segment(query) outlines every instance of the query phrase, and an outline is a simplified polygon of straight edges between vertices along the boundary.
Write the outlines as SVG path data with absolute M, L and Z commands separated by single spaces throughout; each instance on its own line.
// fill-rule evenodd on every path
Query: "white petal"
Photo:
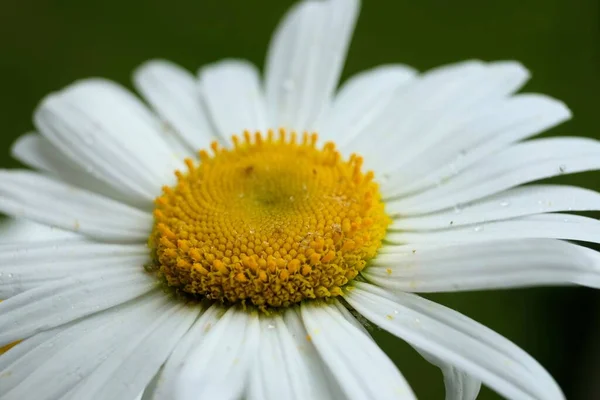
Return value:
M 535 214 L 563 211 L 585 211 L 600 210 L 600 193 L 579 187 L 555 185 L 528 185 L 507 190 L 496 195 L 465 205 L 459 205 L 450 210 L 445 210 L 431 214 L 408 217 L 400 216 L 389 227 L 393 230 L 426 230 L 435 229 L 500 220 Z M 398 216 L 396 202 L 388 202 L 386 206 L 386 213 Z
M 77 82 L 62 91 L 46 97 L 36 111 L 34 120 L 40 132 L 70 160 L 88 172 L 124 193 L 130 193 L 148 204 L 159 194 L 163 185 L 174 182 L 173 171 L 182 167 L 183 163 L 171 150 L 165 140 L 161 137 L 161 124 L 140 101 L 125 89 L 112 82 L 97 79 Z
M 400 91 L 370 126 L 344 149 L 350 151 L 356 151 L 365 157 L 366 166 L 382 172 L 391 172 L 413 159 L 429 148 L 435 146 L 451 133 L 453 129 L 491 103 L 496 103 L 519 87 L 528 76 L 527 71 L 517 63 L 505 62 L 485 64 L 474 60 L 442 67 L 424 74 L 421 79 L 416 79 Z
M 335 140 L 337 145 L 341 145 L 349 141 L 359 134 L 376 119 L 391 100 L 397 90 L 415 78 L 417 72 L 413 68 L 403 65 L 384 65 L 356 74 L 342 85 L 332 104 L 331 109 L 327 111 L 324 121 L 318 129 L 319 135 L 323 140 Z
M 280 315 L 275 315 L 271 317 L 261 315 L 260 328 L 260 347 L 255 357 L 255 364 L 251 369 L 250 376 L 249 399 L 256 400 L 277 400 L 281 399 L 298 400 L 323 398 L 324 393 L 318 393 L 313 390 L 313 380 L 319 380 L 318 372 L 309 370 L 302 359 L 302 355 L 284 321 Z
M 474 321 L 450 309 L 412 294 L 404 293 L 391 294 L 370 284 L 357 282 L 355 287 L 348 292 L 346 299 L 356 310 L 375 324 L 424 351 L 432 354 L 444 361 L 479 379 L 506 398 L 515 399 L 563 399 L 564 396 L 552 378 L 536 361 L 508 340 Z
M 0 223 L 0 245 L 50 240 L 62 240 L 79 238 L 80 236 L 74 233 L 62 230 L 33 222 L 25 219 L 5 218 Z
M 84 275 L 66 278 L 56 282 L 51 282 L 10 298 L 0 303 L 0 346 L 28 337 L 36 333 L 62 325 L 74 320 L 126 302 L 152 290 L 156 285 L 156 279 L 144 273 L 140 265 L 123 265 L 122 270 L 97 271 L 89 272 Z
M 161 368 L 148 384 L 142 393 L 137 399 L 138 400 L 152 400 L 157 386 L 159 381 L 158 381 L 161 371 L 162 373 L 162 368 Z
M 244 60 L 225 60 L 202 68 L 199 72 L 199 88 L 209 113 L 218 133 L 224 141 L 228 141 L 232 134 L 240 134 L 245 130 L 256 131 L 268 128 L 264 98 L 260 81 L 259 73 L 255 66 Z
M 416 348 L 416 349 L 426 360 L 440 368 L 443 374 L 446 393 L 445 398 L 447 400 L 475 400 L 479 393 L 481 385 L 481 381 L 460 370 L 452 365 L 447 363 L 431 354 Z
M 47 139 L 41 135 L 36 133 L 29 133 L 19 137 L 11 149 L 13 157 L 25 164 L 40 171 L 48 174 L 70 184 L 110 197 L 119 201 L 138 206 L 145 206 L 130 191 L 121 192 L 92 174 L 83 169 L 73 162 L 68 159 Z
M 414 399 L 415 397 L 410 387 L 391 361 L 372 339 L 354 325 L 347 321 L 346 317 L 334 306 L 323 303 L 309 302 L 301 305 L 302 317 L 311 339 L 325 363 L 338 382 L 348 399 Z
M 80 384 L 90 375 L 95 375 L 97 367 L 106 361 L 119 356 L 119 348 L 137 338 L 140 327 L 154 319 L 166 305 L 168 299 L 159 290 L 152 295 L 144 296 L 139 299 L 77 321 L 53 331 L 51 335 L 40 333 L 24 343 L 34 340 L 39 344 L 35 347 L 28 346 L 28 352 L 22 352 L 21 357 L 8 364 L 2 363 L 3 384 L 7 392 L 6 398 L 15 400 L 27 398 L 46 399 L 60 398 L 64 394 Z M 44 335 L 44 341 L 35 340 Z
M 152 226 L 152 218 L 151 214 L 76 187 L 69 185 L 34 172 L 19 170 L 5 170 L 0 172 L 0 210 L 16 217 L 24 217 L 48 225 L 77 232 L 103 240 L 109 240 L 129 242 L 146 241 Z
M 310 372 L 311 378 L 310 388 L 313 395 L 309 398 L 320 399 L 345 399 L 345 396 L 339 384 L 333 376 L 331 372 L 323 362 L 308 333 L 301 318 L 300 307 L 289 307 L 283 314 L 284 321 L 294 343 L 299 352 L 305 370 Z
M 464 245 L 442 246 L 411 252 L 379 255 L 363 273 L 365 278 L 383 287 L 396 291 L 425 292 L 439 292 L 520 287 L 536 285 L 576 284 L 600 288 L 600 253 L 590 249 L 563 241 L 550 239 L 528 239 L 524 240 L 506 240 Z
M 157 400 L 168 400 L 172 399 L 178 383 L 179 375 L 187 359 L 191 352 L 198 348 L 208 333 L 218 322 L 226 310 L 221 306 L 214 304 L 201 314 L 185 335 L 181 339 L 169 357 L 156 380 L 156 386 L 152 393 L 147 394 L 149 398 Z M 202 312 L 201 308 L 198 312 Z
M 180 339 L 194 322 L 198 315 L 198 310 L 193 307 L 183 304 L 175 298 L 164 310 L 156 310 L 138 325 L 138 330 L 119 346 L 114 355 L 110 357 L 91 374 L 84 384 L 80 385 L 73 394 L 82 398 L 88 397 L 101 399 L 130 400 L 143 391 L 167 358 Z
M 473 225 L 461 226 L 461 227 L 420 232 L 395 232 L 387 234 L 385 239 L 391 243 L 444 243 L 479 242 L 495 240 L 526 238 L 550 238 L 585 241 L 596 243 L 600 243 L 600 221 L 590 218 L 567 214 L 560 214 L 556 213 L 528 216 L 502 221 L 496 221 Z
M 181 370 L 172 397 L 182 400 L 209 399 L 236 399 L 240 397 L 247 382 L 247 376 L 259 343 L 259 322 L 257 313 L 250 313 L 231 307 L 207 335 L 200 345 L 189 354 Z
M 395 210 L 403 215 L 426 213 L 440 210 L 476 200 L 528 182 L 564 174 L 600 169 L 600 142 L 591 139 L 554 137 L 523 142 L 512 146 L 474 165 L 452 178 L 431 189 L 419 194 L 406 197 L 396 201 Z
M 127 265 L 139 269 L 149 261 L 149 251 L 145 245 L 112 245 L 92 242 L 67 240 L 25 243 L 14 245 L 0 245 L 0 299 L 5 299 L 47 283 L 56 281 L 66 277 L 83 275 L 91 271 L 112 271 L 116 270 L 125 271 L 123 265 Z
M 276 127 L 283 127 L 301 132 L 314 129 L 317 121 L 330 102 L 341 73 L 359 9 L 359 0 L 300 1 L 287 13 L 275 32 L 267 54 L 265 79 L 267 104 L 269 108 L 270 122 Z
M 193 151 L 209 147 L 210 143 L 216 138 L 201 101 L 201 97 L 198 91 L 195 77 L 186 70 L 166 60 L 151 60 L 142 65 L 134 72 L 134 82 L 136 87 L 153 107 L 160 116 L 172 126 L 185 142 L 189 149 Z
M 6 376 L 5 372 L 6 368 L 14 363 L 18 360 L 24 359 L 26 355 L 35 349 L 40 349 L 40 345 L 63 330 L 71 326 L 73 324 L 69 324 L 57 328 L 41 332 L 37 334 L 19 342 L 14 346 L 0 356 L 0 377 L 5 378 Z M 28 375 L 31 373 L 29 372 L 24 375 Z M 12 373 L 8 374 L 12 376 Z
M 516 142 L 538 134 L 570 118 L 571 113 L 564 103 L 546 96 L 537 94 L 519 94 L 481 108 L 476 108 L 451 126 L 444 126 L 448 131 L 447 138 L 435 146 L 428 148 L 424 153 L 410 161 L 409 167 L 397 167 L 396 172 L 390 172 L 392 179 L 384 183 L 382 190 L 389 196 L 403 196 L 438 184 L 454 176 L 474 163 Z

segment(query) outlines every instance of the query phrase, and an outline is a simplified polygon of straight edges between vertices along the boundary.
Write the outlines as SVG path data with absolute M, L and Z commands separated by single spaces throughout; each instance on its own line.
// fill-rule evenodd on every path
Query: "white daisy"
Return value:
M 22 136 L 13 147 L 15 157 L 39 171 L 0 171 L 0 211 L 54 227 L 32 241 L 14 240 L 5 232 L 0 260 L 0 347 L 21 341 L 0 357 L 0 393 L 2 399 L 132 399 L 143 392 L 144 399 L 368 399 L 415 398 L 408 383 L 363 327 L 358 315 L 404 340 L 443 371 L 448 399 L 475 399 L 482 383 L 510 399 L 559 399 L 564 397 L 551 376 L 532 358 L 508 340 L 463 315 L 412 293 L 457 291 L 555 284 L 599 285 L 600 256 L 595 251 L 560 239 L 599 242 L 600 224 L 596 220 L 559 212 L 600 209 L 600 194 L 582 188 L 553 185 L 520 185 L 556 175 L 600 168 L 600 144 L 594 140 L 568 137 L 525 140 L 571 117 L 569 111 L 560 101 L 538 94 L 515 94 L 529 74 L 518 62 L 462 62 L 420 74 L 404 65 L 386 65 L 358 74 L 336 89 L 358 10 L 358 0 L 303 1 L 294 6 L 277 29 L 268 52 L 263 82 L 257 69 L 246 61 L 226 60 L 201 68 L 198 79 L 167 61 L 149 61 L 135 72 L 135 85 L 156 114 L 120 85 L 101 79 L 83 80 L 45 98 L 35 113 L 36 132 Z

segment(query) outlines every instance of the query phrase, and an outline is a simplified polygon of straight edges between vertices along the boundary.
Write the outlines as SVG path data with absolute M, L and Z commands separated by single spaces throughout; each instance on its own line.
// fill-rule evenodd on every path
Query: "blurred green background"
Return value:
M 246 58 L 261 66 L 272 29 L 292 0 L 121 1 L 37 0 L 4 0 L 0 6 L 0 74 L 1 78 L 0 107 L 3 126 L 0 138 L 0 167 L 14 167 L 18 165 L 9 155 L 9 146 L 17 136 L 32 129 L 31 112 L 44 95 L 80 78 L 100 75 L 130 86 L 131 71 L 144 60 L 157 57 L 170 59 L 194 71 L 201 65 L 226 57 Z M 423 70 L 442 64 L 470 58 L 521 60 L 532 72 L 533 78 L 524 90 L 546 93 L 565 101 L 575 113 L 573 120 L 553 130 L 550 134 L 576 135 L 600 138 L 598 115 L 600 111 L 600 2 L 596 0 L 513 0 L 495 1 L 459 0 L 383 1 L 365 0 L 343 77 L 381 63 L 406 63 Z M 517 343 L 541 362 L 559 382 L 570 399 L 600 399 L 600 346 L 597 339 L 600 293 L 585 288 L 538 288 L 508 291 L 437 295 L 429 297 L 448 305 L 489 326 Z M 438 370 L 430 366 L 406 345 L 376 330 L 374 335 L 402 370 L 421 399 L 443 399 L 443 384 Z M 560 180 L 600 190 L 597 173 L 564 177 Z M 480 399 L 495 399 L 499 396 L 483 388 Z

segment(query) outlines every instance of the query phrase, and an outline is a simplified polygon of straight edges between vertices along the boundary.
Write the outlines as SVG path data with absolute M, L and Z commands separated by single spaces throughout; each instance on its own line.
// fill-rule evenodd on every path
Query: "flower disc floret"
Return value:
M 357 276 L 380 247 L 390 221 L 372 172 L 362 173 L 362 158 L 354 154 L 344 161 L 333 143 L 326 143 L 321 149 L 317 147 L 318 135 L 305 133 L 299 137 L 280 130 L 277 136 L 270 130 L 266 135 L 245 133 L 242 138 L 234 136 L 232 148 L 224 148 L 213 142 L 211 153 L 201 150 L 199 164 L 187 159 L 187 172 L 176 171 L 178 182 L 174 187 L 164 187 L 162 196 L 156 198 L 155 224 L 149 241 L 157 269 L 168 285 L 184 293 L 225 303 L 252 304 L 260 308 L 288 306 L 306 299 L 324 298 L 340 295 L 342 287 Z

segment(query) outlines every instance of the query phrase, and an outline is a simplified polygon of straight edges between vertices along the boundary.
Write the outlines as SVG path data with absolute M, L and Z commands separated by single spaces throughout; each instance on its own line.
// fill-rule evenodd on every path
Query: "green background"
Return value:
M 2 133 L 0 137 L 0 167 L 14 167 L 18 164 L 9 157 L 9 146 L 17 136 L 32 129 L 31 112 L 44 95 L 80 78 L 102 76 L 130 85 L 131 71 L 144 60 L 157 57 L 170 59 L 194 71 L 201 65 L 226 57 L 246 58 L 261 66 L 272 29 L 292 0 L 116 1 L 90 2 L 75 0 L 4 0 L 0 6 L 0 61 Z M 532 71 L 533 78 L 524 90 L 546 93 L 565 101 L 574 112 L 575 119 L 549 132 L 553 134 L 599 137 L 600 49 L 599 0 L 552 0 L 456 1 L 412 0 L 382 1 L 368 0 L 364 2 L 343 77 L 378 64 L 402 62 L 423 70 L 442 64 L 472 58 L 487 60 L 518 59 Z M 599 294 L 589 288 L 538 288 L 518 290 L 428 296 L 455 308 L 507 336 L 539 360 L 557 379 L 570 399 L 599 399 L 600 351 L 597 338 Z M 425 362 L 405 344 L 375 330 L 374 335 L 402 370 L 421 399 L 443 399 L 443 385 L 438 371 Z M 589 173 L 560 179 L 599 190 L 598 174 Z M 481 399 L 499 398 L 488 389 L 482 389 Z

